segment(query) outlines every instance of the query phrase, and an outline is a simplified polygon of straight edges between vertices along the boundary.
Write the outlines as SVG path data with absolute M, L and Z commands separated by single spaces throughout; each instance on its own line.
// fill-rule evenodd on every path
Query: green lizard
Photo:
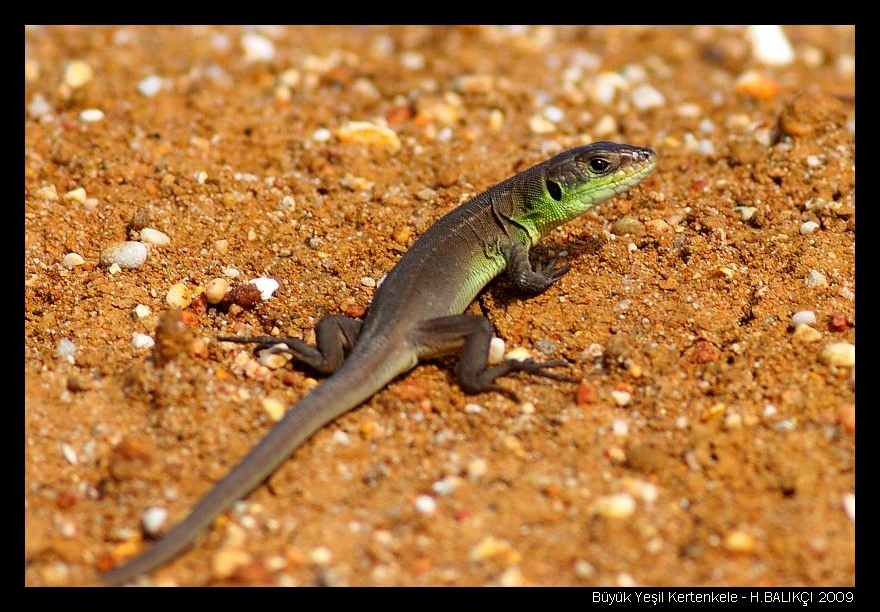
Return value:
M 377 290 L 364 322 L 341 316 L 324 317 L 316 327 L 317 347 L 293 338 L 219 338 L 268 346 L 281 342 L 294 357 L 330 377 L 295 404 L 255 447 L 199 501 L 189 515 L 143 553 L 100 576 L 105 583 L 121 584 L 151 570 L 185 550 L 217 516 L 264 481 L 288 457 L 322 427 L 367 400 L 396 377 L 414 368 L 418 361 L 460 352 L 457 374 L 461 388 L 468 393 L 499 391 L 513 398 L 513 394 L 495 383 L 496 378 L 518 370 L 562 380 L 573 380 L 545 371 L 548 367 L 564 365 L 564 361 L 545 362 L 506 360 L 490 367 L 486 362 L 493 330 L 487 318 L 463 312 L 490 280 L 504 273 L 516 288 L 534 296 L 546 290 L 569 270 L 570 263 L 556 268 L 556 257 L 533 269 L 528 251 L 555 227 L 574 219 L 600 203 L 636 185 L 656 167 L 657 155 L 652 149 L 602 141 L 569 149 L 488 189 L 433 223 L 392 269 Z

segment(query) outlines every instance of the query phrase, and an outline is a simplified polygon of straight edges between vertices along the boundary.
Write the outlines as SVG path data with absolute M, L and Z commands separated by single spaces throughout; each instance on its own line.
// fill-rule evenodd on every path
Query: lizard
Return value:
M 569 364 L 564 359 L 545 362 L 508 359 L 490 366 L 487 359 L 494 329 L 486 317 L 464 311 L 492 279 L 504 274 L 515 288 L 528 295 L 541 294 L 568 272 L 572 264 L 557 265 L 558 254 L 542 265 L 532 266 L 528 251 L 555 228 L 574 219 L 603 202 L 641 182 L 657 165 L 658 155 L 649 148 L 601 141 L 568 149 L 489 188 L 435 221 L 414 243 L 380 283 L 363 320 L 333 314 L 320 320 L 315 328 L 316 346 L 296 338 L 220 336 L 218 340 L 278 347 L 328 377 L 291 407 L 252 450 L 199 500 L 189 515 L 138 555 L 98 577 L 110 585 L 123 584 L 162 565 L 191 546 L 196 537 L 222 512 L 255 489 L 318 430 L 366 401 L 394 379 L 414 368 L 419 361 L 459 353 L 456 371 L 459 386 L 468 394 L 495 391 L 516 399 L 515 393 L 496 383 L 496 379 L 513 372 L 524 372 L 561 380 L 577 381 L 546 369 Z

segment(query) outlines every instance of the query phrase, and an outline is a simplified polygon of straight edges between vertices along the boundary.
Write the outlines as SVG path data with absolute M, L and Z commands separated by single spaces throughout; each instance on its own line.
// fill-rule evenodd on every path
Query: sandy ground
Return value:
M 217 335 L 257 333 L 312 337 L 313 323 L 326 314 L 362 315 L 383 275 L 433 220 L 483 189 L 569 146 L 602 139 L 652 146 L 661 157 L 657 171 L 642 184 L 558 230 L 533 252 L 538 261 L 564 250 L 573 270 L 545 294 L 528 300 L 500 279 L 476 301 L 506 343 L 543 359 L 565 359 L 581 385 L 518 375 L 503 381 L 521 397 L 519 404 L 499 394 L 465 395 L 455 383 L 452 360 L 423 364 L 317 434 L 256 491 L 217 520 L 189 551 L 142 579 L 143 584 L 538 585 L 852 585 L 855 581 L 855 181 L 854 26 L 785 28 L 794 60 L 778 66 L 743 27 L 324 27 L 34 27 L 25 29 L 25 585 L 84 585 L 145 546 L 142 515 L 155 506 L 169 513 L 150 528 L 165 532 L 262 437 L 279 412 L 305 394 L 319 376 L 301 369 L 257 367 L 246 347 L 221 345 Z M 203 291 L 221 279 L 236 287 L 260 276 L 281 284 L 269 301 L 242 299 L 230 308 L 210 306 Z M 123 270 L 103 264 L 100 254 L 144 229 L 151 244 L 143 266 Z M 185 307 L 152 349 L 137 341 L 156 337 L 171 292 Z

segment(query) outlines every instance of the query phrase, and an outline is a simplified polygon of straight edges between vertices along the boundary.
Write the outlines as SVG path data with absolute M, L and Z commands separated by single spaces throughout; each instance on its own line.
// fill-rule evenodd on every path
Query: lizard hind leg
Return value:
M 496 383 L 496 379 L 513 372 L 525 372 L 565 382 L 579 382 L 578 379 L 546 371 L 548 368 L 570 365 L 565 360 L 556 360 L 545 362 L 537 362 L 531 359 L 523 360 L 509 359 L 491 367 L 487 364 L 490 344 L 493 336 L 493 330 L 489 321 L 483 315 L 461 314 L 436 318 L 421 322 L 416 331 L 416 342 L 420 346 L 419 357 L 424 358 L 435 357 L 461 350 L 456 372 L 459 384 L 466 393 L 473 394 L 489 391 L 499 392 L 513 400 L 518 401 L 517 395 L 510 390 Z
M 317 346 L 313 346 L 298 338 L 290 337 L 258 336 L 245 337 L 229 336 L 218 337 L 219 341 L 256 344 L 255 350 L 273 349 L 290 354 L 294 359 L 307 365 L 322 374 L 330 374 L 339 368 L 356 341 L 362 326 L 362 321 L 339 315 L 323 317 L 315 327 L 316 340 Z

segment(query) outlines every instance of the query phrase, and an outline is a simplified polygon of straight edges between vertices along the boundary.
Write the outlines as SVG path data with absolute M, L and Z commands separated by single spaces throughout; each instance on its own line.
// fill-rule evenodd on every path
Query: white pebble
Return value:
M 505 343 L 503 339 L 497 337 L 493 337 L 490 343 L 487 363 L 490 365 L 494 365 L 500 363 L 503 359 L 505 348 Z
M 80 187 L 74 189 L 67 192 L 63 196 L 65 200 L 74 201 L 78 203 L 83 203 L 86 199 L 86 192 L 84 188 Z
M 260 277 L 250 281 L 250 284 L 254 285 L 261 293 L 261 299 L 265 301 L 271 298 L 273 294 L 279 287 L 279 283 L 275 279 L 266 277 Z
M 602 497 L 598 499 L 594 507 L 594 511 L 599 515 L 612 518 L 626 518 L 630 516 L 635 512 L 636 506 L 635 500 L 629 493 L 621 493 Z
M 593 131 L 596 136 L 610 136 L 618 131 L 618 121 L 612 116 L 608 114 L 604 114 L 593 126 Z
M 844 510 L 848 518 L 850 518 L 854 523 L 855 519 L 855 493 L 847 493 L 843 495 L 842 503 Z
M 138 92 L 143 95 L 150 98 L 154 97 L 164 87 L 164 80 L 160 77 L 156 75 L 151 75 L 141 80 L 137 85 Z
M 805 310 L 796 312 L 792 316 L 792 325 L 796 327 L 796 326 L 801 325 L 810 325 L 815 324 L 817 320 L 816 316 L 814 312 L 810 310 Z
M 130 269 L 134 269 L 138 268 L 144 264 L 147 258 L 148 253 L 146 245 L 140 242 L 132 241 L 127 241 L 111 245 L 102 250 L 100 256 L 100 260 L 103 265 L 109 267 L 115 264 L 121 268 Z
M 158 230 L 146 227 L 141 230 L 140 234 L 140 238 L 142 242 L 156 246 L 168 246 L 170 243 L 170 237 Z
M 84 109 L 80 114 L 80 120 L 84 122 L 89 123 L 100 121 L 104 118 L 104 113 L 99 109 L 93 108 L 88 109 Z
M 628 424 L 626 420 L 620 419 L 614 419 L 612 422 L 612 432 L 616 435 L 622 437 L 628 435 Z
M 854 367 L 855 363 L 855 345 L 845 342 L 836 342 L 825 346 L 819 354 L 819 361 L 827 365 L 847 367 Z
M 271 61 L 275 55 L 275 50 L 274 43 L 263 35 L 252 32 L 246 32 L 241 39 L 241 46 L 244 51 L 245 59 L 248 63 L 252 63 L 262 61 Z
M 466 467 L 466 471 L 469 478 L 474 479 L 480 478 L 488 473 L 488 463 L 485 459 L 479 458 L 469 460 Z
M 169 514 L 166 508 L 155 506 L 146 509 L 142 515 L 142 525 L 145 532 L 149 535 L 153 536 L 158 535 L 162 527 L 166 523 Z
M 816 270 L 810 270 L 805 278 L 805 284 L 810 287 L 823 287 L 828 285 L 828 282 L 826 278 L 823 274 Z
M 554 123 L 558 123 L 564 119 L 564 112 L 561 108 L 551 105 L 549 105 L 543 109 L 543 114 L 545 118 Z
M 132 312 L 134 318 L 137 320 L 143 319 L 151 314 L 151 311 L 149 307 L 143 304 L 139 304 L 135 306 Z
M 531 358 L 531 356 L 528 350 L 522 347 L 517 347 L 508 352 L 505 356 L 506 359 L 511 360 L 520 361 L 524 361 Z
M 70 269 L 85 263 L 84 259 L 81 255 L 72 252 L 67 254 L 63 257 L 61 262 L 64 267 Z
M 414 506 L 417 511 L 422 514 L 431 514 L 435 512 L 436 508 L 436 502 L 433 497 L 426 495 L 420 495 L 415 499 Z
M 748 221 L 753 218 L 757 211 L 757 208 L 753 207 L 745 206 L 738 206 L 733 208 L 734 212 L 740 215 L 740 218 L 744 221 Z
M 94 72 L 91 66 L 86 62 L 82 60 L 71 60 L 65 67 L 63 75 L 63 80 L 66 85 L 74 89 L 78 88 L 92 80 Z
M 751 44 L 752 55 L 758 61 L 769 66 L 783 66 L 791 64 L 794 59 L 794 51 L 780 25 L 753 25 L 748 27 L 747 36 Z
M 612 398 L 618 406 L 623 407 L 629 404 L 632 398 L 632 396 L 629 392 L 620 390 L 612 390 L 611 393 Z
M 287 404 L 275 398 L 267 397 L 262 400 L 263 409 L 273 422 L 278 422 L 283 418 L 287 410 Z
M 635 88 L 632 92 L 630 96 L 634 106 L 641 111 L 664 106 L 666 103 L 665 97 L 657 89 L 652 86 L 647 84 L 643 84 Z
M 466 402 L 464 406 L 464 412 L 468 414 L 479 414 L 483 412 L 483 407 L 478 404 L 470 402 Z
M 64 359 L 73 363 L 73 360 L 76 354 L 77 348 L 75 343 L 68 339 L 64 338 L 59 341 L 57 346 L 56 353 L 58 357 Z
M 807 221 L 802 224 L 799 231 L 803 235 L 811 235 L 820 227 L 819 224 L 813 221 Z
M 315 129 L 315 131 L 312 135 L 312 140 L 316 142 L 326 142 L 332 137 L 332 133 L 326 128 L 322 128 Z
M 77 454 L 73 447 L 66 443 L 63 443 L 61 447 L 62 454 L 67 461 L 72 465 L 76 465 L 78 462 Z
M 332 554 L 329 548 L 325 546 L 318 546 L 311 551 L 308 558 L 314 563 L 318 565 L 326 565 L 330 563 L 332 559 Z
M 373 278 L 369 277 L 365 277 L 361 278 L 360 283 L 362 286 L 369 287 L 371 288 L 376 286 L 376 282 Z
M 537 114 L 530 117 L 528 124 L 532 133 L 537 134 L 549 134 L 555 132 L 557 128 L 555 124 L 542 115 Z
M 151 348 L 156 344 L 152 337 L 146 334 L 142 333 L 133 333 L 132 336 L 131 343 L 132 347 L 136 349 Z
M 52 113 L 53 107 L 43 95 L 36 93 L 27 108 L 29 115 L 33 118 L 39 118 Z
M 432 490 L 439 495 L 448 495 L 455 491 L 462 482 L 460 478 L 456 476 L 447 476 L 435 482 L 432 486 Z
M 613 101 L 617 91 L 628 87 L 628 82 L 623 76 L 615 72 L 603 72 L 596 76 L 593 80 L 588 83 L 588 93 L 593 100 L 600 105 L 607 106 Z

